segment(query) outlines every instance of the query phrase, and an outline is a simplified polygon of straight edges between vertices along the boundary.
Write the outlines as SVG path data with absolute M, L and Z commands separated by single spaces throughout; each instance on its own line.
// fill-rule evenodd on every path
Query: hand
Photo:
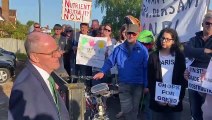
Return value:
M 102 79 L 104 77 L 104 73 L 100 72 L 98 73 L 95 75 L 94 75 L 93 79 L 96 80 Z
M 159 102 L 158 100 L 158 104 L 162 106 L 166 106 L 167 104 L 168 103 Z
M 149 93 L 149 89 L 148 88 L 144 88 L 144 94 L 145 94 Z
M 168 103 L 168 106 L 170 107 L 174 107 L 177 106 L 169 103 Z
M 212 50 L 207 48 L 205 48 L 204 51 L 204 53 L 208 54 L 212 53 Z
M 205 71 L 204 69 L 200 76 L 200 78 L 201 80 L 205 80 L 206 69 Z
M 190 72 L 186 69 L 184 72 L 184 77 L 187 81 L 190 73 Z

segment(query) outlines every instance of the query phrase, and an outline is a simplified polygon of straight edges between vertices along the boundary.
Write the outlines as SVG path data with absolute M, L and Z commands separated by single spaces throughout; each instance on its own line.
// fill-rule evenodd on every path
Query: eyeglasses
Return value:
M 136 36 L 137 34 L 138 33 L 131 32 L 127 32 L 127 35 L 131 35 Z
M 47 53 L 41 53 L 33 52 L 33 53 L 45 55 L 48 55 L 55 58 L 58 56 L 58 53 L 63 54 L 61 53 L 65 52 L 58 47 L 57 49 L 52 51 L 53 52 Z
M 111 32 L 111 30 L 104 28 L 105 31 Z
M 67 30 L 69 31 L 65 31 L 68 32 L 72 32 L 72 30 Z
M 34 26 L 34 28 L 40 28 L 40 26 Z
M 212 26 L 212 23 L 208 22 L 205 22 L 205 25 L 208 26 Z
M 174 39 L 170 39 L 168 38 L 163 37 L 159 40 L 163 41 L 168 42 L 170 41 Z

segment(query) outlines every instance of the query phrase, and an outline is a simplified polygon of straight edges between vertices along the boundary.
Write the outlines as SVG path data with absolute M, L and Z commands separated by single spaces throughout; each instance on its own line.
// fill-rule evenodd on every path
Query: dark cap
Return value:
M 62 29 L 62 26 L 59 24 L 55 24 L 53 28 L 54 30 L 58 29 Z
M 136 33 L 139 31 L 139 27 L 135 24 L 129 24 L 127 28 L 127 32 L 131 32 Z

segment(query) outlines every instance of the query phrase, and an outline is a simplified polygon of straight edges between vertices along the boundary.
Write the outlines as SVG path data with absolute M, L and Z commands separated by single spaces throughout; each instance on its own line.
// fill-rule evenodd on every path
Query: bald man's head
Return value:
M 30 54 L 28 53 L 35 52 L 40 52 L 47 51 L 44 49 L 48 49 L 48 46 L 51 42 L 51 44 L 55 42 L 55 40 L 49 35 L 44 33 L 38 32 L 32 32 L 32 33 L 28 35 L 27 40 L 25 42 L 25 48 L 28 55 Z

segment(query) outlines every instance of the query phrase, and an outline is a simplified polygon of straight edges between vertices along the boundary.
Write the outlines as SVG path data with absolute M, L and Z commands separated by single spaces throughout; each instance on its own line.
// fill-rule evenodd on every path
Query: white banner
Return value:
M 208 66 L 207 71 L 205 75 L 205 79 L 203 81 L 202 87 L 203 85 L 203 87 L 208 89 L 211 90 L 212 90 L 212 57 Z
M 181 87 L 180 85 L 168 84 L 161 82 L 156 82 L 155 97 L 155 101 L 163 102 L 164 103 L 168 103 L 173 105 L 177 105 L 179 101 L 180 91 L 181 91 Z
M 62 7 L 62 19 L 67 20 L 74 21 L 78 22 L 89 23 L 91 14 L 92 2 L 90 2 L 82 0 L 63 0 Z
M 85 35 L 80 34 L 79 40 L 78 47 L 77 51 L 76 64 L 79 64 L 89 66 L 100 68 L 103 66 L 105 60 L 106 44 L 107 38 L 105 37 L 93 37 Z
M 205 14 L 207 10 L 207 5 L 209 4 L 209 0 L 143 0 L 143 4 L 141 14 L 141 20 L 143 29 L 149 30 L 153 32 L 154 35 L 157 35 L 164 28 L 169 27 L 174 29 L 177 30 L 178 34 L 180 38 L 181 42 L 185 42 L 189 40 L 191 37 L 195 36 L 195 32 L 197 32 L 201 30 L 202 21 Z
M 188 88 L 196 91 L 205 93 L 212 94 L 212 90 L 205 88 L 202 86 L 203 80 L 201 78 L 201 74 L 205 71 L 206 71 L 205 69 L 196 67 L 190 67 L 192 66 L 188 67 L 189 74 L 188 79 Z

